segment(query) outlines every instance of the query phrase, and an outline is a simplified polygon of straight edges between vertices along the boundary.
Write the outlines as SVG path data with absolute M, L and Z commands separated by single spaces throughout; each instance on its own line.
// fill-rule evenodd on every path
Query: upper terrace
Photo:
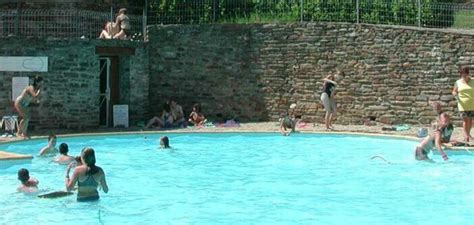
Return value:
M 256 23 L 279 22 L 313 22 L 317 21 L 332 22 L 344 22 L 398 25 L 437 28 L 464 29 L 474 29 L 474 1 L 470 0 L 447 1 L 439 0 L 398 0 L 394 1 L 374 0 L 330 0 L 326 1 L 312 0 L 269 0 L 265 1 L 245 0 L 195 0 L 191 1 L 181 0 L 164 1 L 156 0 L 129 1 L 123 0 L 7 0 L 2 0 L 0 4 L 0 37 L 12 36 L 33 37 L 57 37 L 62 38 L 73 37 L 94 38 L 98 37 L 106 21 L 113 21 L 119 8 L 127 7 L 135 39 L 142 39 L 148 25 L 163 24 L 197 24 L 220 23 Z

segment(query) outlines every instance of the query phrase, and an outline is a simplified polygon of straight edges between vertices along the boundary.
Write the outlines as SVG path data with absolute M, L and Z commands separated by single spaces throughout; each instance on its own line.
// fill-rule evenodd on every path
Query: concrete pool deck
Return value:
M 145 134 L 164 133 L 211 133 L 234 132 L 279 132 L 279 123 L 275 122 L 260 122 L 258 123 L 241 123 L 239 127 L 192 127 L 177 129 L 169 129 L 165 130 L 155 129 L 144 129 L 136 127 L 128 128 L 100 128 L 92 130 L 77 131 L 69 130 L 44 131 L 44 134 L 37 132 L 33 133 L 32 139 L 47 138 L 47 134 L 52 132 L 58 135 L 58 139 L 62 136 L 104 135 L 107 134 L 126 134 L 141 133 Z M 304 123 L 300 123 L 296 130 L 302 133 L 340 134 L 357 135 L 363 135 L 391 137 L 406 139 L 417 141 L 422 140 L 416 136 L 418 129 L 426 126 L 418 125 L 410 126 L 408 130 L 400 131 L 383 131 L 382 128 L 390 125 L 377 125 L 373 126 L 357 125 L 334 125 L 334 130 L 330 131 L 326 131 L 323 124 Z M 455 127 L 451 140 L 462 141 L 462 127 Z M 21 141 L 23 139 L 15 137 L 0 137 L 0 143 L 15 142 Z M 470 151 L 474 151 L 474 147 L 449 147 L 449 150 L 456 151 L 466 151 L 467 148 Z M 470 145 L 474 145 L 474 141 L 471 140 Z M 2 160 L 2 156 L 0 154 L 0 160 Z

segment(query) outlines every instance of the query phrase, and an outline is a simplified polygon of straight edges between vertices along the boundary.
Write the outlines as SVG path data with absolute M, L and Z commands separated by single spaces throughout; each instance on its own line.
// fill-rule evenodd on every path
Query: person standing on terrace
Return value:
M 460 75 L 460 79 L 456 81 L 453 89 L 452 93 L 457 100 L 458 104 L 458 108 L 461 117 L 463 121 L 463 131 L 464 141 L 468 142 L 474 138 L 470 133 L 472 126 L 472 121 L 474 117 L 474 80 L 470 77 L 469 70 L 468 66 L 462 66 L 459 71 Z
M 115 25 L 120 27 L 120 31 L 112 37 L 115 39 L 126 39 L 130 37 L 131 35 L 131 33 L 130 28 L 131 30 L 130 20 L 126 13 L 126 8 L 122 8 L 119 10 L 119 14 L 116 19 Z
M 40 93 L 40 89 L 43 79 L 39 76 L 35 76 L 34 80 L 32 85 L 27 86 L 17 98 L 14 104 L 16 110 L 22 119 L 20 121 L 17 133 L 16 135 L 19 137 L 23 137 L 25 138 L 29 137 L 28 134 L 28 127 L 31 116 L 30 113 L 30 103 L 35 100 L 38 102 L 37 98 Z

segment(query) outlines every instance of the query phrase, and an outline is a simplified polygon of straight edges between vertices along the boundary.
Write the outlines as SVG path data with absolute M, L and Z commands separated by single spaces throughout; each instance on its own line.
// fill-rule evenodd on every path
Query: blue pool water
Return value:
M 436 163 L 417 162 L 413 158 L 413 150 L 417 142 L 397 139 L 339 135 L 296 134 L 290 137 L 284 137 L 277 134 L 169 134 L 172 150 L 158 149 L 159 135 L 152 134 L 58 138 L 58 146 L 62 141 L 69 144 L 71 155 L 78 155 L 83 146 L 92 146 L 96 151 L 97 164 L 105 170 L 110 191 L 107 195 L 101 192 L 101 200 L 93 203 L 77 203 L 74 195 L 56 199 L 42 199 L 15 192 L 19 183 L 16 178 L 17 169 L 24 167 L 30 170 L 30 174 L 40 180 L 40 189 L 44 192 L 64 189 L 63 182 L 65 167 L 52 163 L 50 158 L 35 157 L 32 161 L 17 165 L 0 167 L 0 224 L 48 224 L 66 222 L 70 224 L 294 224 L 471 224 L 474 219 L 474 156 L 467 154 L 450 154 L 450 162 L 444 163 L 439 155 L 432 155 Z M 0 149 L 14 152 L 36 154 L 47 140 L 34 140 L 20 143 L 0 145 Z M 381 155 L 393 164 L 387 164 L 380 160 L 370 160 L 373 155 Z

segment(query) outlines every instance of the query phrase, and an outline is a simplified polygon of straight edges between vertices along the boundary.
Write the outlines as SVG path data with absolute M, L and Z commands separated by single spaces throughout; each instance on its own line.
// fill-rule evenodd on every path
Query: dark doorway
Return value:
M 111 56 L 109 57 L 100 57 L 99 61 L 100 71 L 100 95 L 99 99 L 100 105 L 100 127 L 111 127 L 113 118 L 112 113 L 112 105 L 119 103 L 119 81 L 118 60 L 118 56 Z

